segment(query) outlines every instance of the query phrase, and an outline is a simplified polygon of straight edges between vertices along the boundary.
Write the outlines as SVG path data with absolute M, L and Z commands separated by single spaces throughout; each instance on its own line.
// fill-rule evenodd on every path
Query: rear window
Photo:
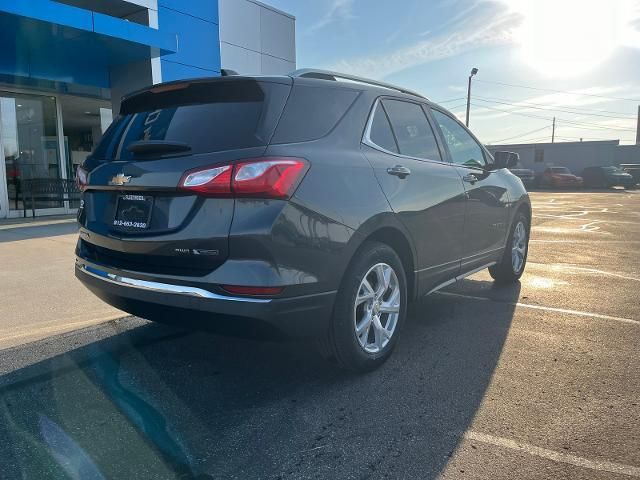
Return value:
M 435 136 L 422 108 L 420 105 L 413 103 L 387 99 L 383 101 L 384 108 L 388 115 L 401 154 L 416 158 L 436 160 L 440 161 L 441 157 Z
M 93 155 L 97 158 L 111 160 L 129 160 L 135 155 L 126 149 L 132 142 L 152 140 L 187 143 L 194 154 L 263 146 L 268 145 L 289 93 L 290 86 L 283 84 L 250 80 L 235 80 L 233 81 L 207 82 L 163 87 L 143 93 L 123 102 L 120 115 L 106 133 Z
M 345 114 L 360 93 L 356 90 L 333 87 L 316 87 L 300 85 L 294 85 L 291 95 L 277 129 L 272 142 L 276 144 L 302 142 L 315 140 L 325 136 L 332 130 Z

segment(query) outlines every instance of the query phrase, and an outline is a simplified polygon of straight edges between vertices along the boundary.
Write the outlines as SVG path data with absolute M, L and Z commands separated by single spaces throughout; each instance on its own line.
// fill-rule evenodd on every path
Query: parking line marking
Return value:
M 76 223 L 77 221 L 75 217 L 70 219 L 48 220 L 31 222 L 31 221 L 26 222 L 22 222 L 12 223 L 4 225 L 0 225 L 0 231 L 5 230 L 11 230 L 21 228 L 39 227 L 46 226 L 63 224 Z
M 74 322 L 32 329 L 16 334 L 0 337 L 0 345 L 5 342 L 22 338 L 34 337 L 44 334 L 54 335 L 61 333 L 66 333 L 89 326 L 94 326 L 114 320 L 127 317 L 128 315 L 124 313 L 113 314 L 103 317 L 86 321 Z
M 528 265 L 542 266 L 547 267 L 551 266 L 552 271 L 553 270 L 575 275 L 580 274 L 594 274 L 608 276 L 627 280 L 640 282 L 640 277 L 631 276 L 631 274 L 621 273 L 602 270 L 584 267 L 578 265 L 559 263 L 555 264 L 541 263 L 528 261 Z
M 530 239 L 529 242 L 532 243 L 566 243 L 595 244 L 599 244 L 603 243 L 612 244 L 635 244 L 640 243 L 640 240 L 584 240 L 558 240 L 536 239 Z
M 442 295 L 460 297 L 474 300 L 495 302 L 525 308 L 561 313 L 567 314 L 615 321 L 640 326 L 640 320 L 626 318 L 581 311 L 560 308 L 520 303 L 518 302 L 506 302 L 485 297 L 473 296 L 450 292 L 445 292 L 439 291 L 438 294 Z
M 566 453 L 556 451 L 525 443 L 518 442 L 510 439 L 495 436 L 473 431 L 469 431 L 464 434 L 465 439 L 492 445 L 526 453 L 530 455 L 550 460 L 555 462 L 567 464 L 592 470 L 613 473 L 633 477 L 640 478 L 640 467 L 611 462 L 607 461 L 593 460 Z

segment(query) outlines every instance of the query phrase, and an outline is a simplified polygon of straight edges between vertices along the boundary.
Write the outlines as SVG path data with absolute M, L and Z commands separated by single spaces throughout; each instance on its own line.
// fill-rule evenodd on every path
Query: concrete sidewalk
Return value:
M 5 348 L 125 316 L 124 312 L 111 308 L 85 289 L 74 277 L 74 250 L 77 239 L 77 225 L 73 216 L 0 222 L 0 348 Z

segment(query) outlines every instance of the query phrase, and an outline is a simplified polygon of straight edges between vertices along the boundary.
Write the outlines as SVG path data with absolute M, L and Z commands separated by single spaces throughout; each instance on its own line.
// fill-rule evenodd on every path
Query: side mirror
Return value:
M 514 167 L 518 164 L 519 160 L 519 154 L 514 152 L 502 151 L 498 151 L 494 153 L 494 161 L 493 168 L 495 169 L 510 168 Z

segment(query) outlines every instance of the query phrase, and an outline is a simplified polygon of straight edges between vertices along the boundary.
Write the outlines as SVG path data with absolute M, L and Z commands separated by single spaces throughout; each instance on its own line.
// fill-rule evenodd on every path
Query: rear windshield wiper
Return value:
M 185 143 L 179 142 L 156 140 L 149 140 L 145 141 L 139 141 L 133 142 L 127 146 L 127 150 L 135 154 L 151 154 L 176 153 L 189 151 L 191 150 L 191 146 Z

